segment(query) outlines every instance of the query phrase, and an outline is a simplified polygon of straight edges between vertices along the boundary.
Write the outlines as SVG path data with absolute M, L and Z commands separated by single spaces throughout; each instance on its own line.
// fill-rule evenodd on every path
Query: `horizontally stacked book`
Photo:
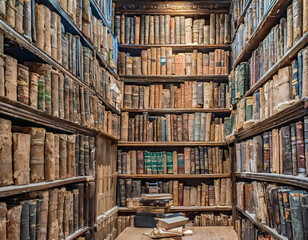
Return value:
M 230 173 L 231 171 L 230 157 L 227 151 L 217 147 L 193 147 L 195 148 L 185 147 L 183 154 L 179 151 L 174 151 L 170 152 L 166 151 L 156 152 L 137 150 L 130 150 L 128 153 L 118 149 L 118 169 L 117 167 L 118 174 L 125 174 L 129 175 L 140 174 L 215 174 Z
M 124 95 L 123 108 L 141 109 L 182 108 L 202 108 L 206 109 L 211 108 L 226 108 L 230 106 L 229 86 L 225 83 L 188 81 L 184 81 L 184 83 L 176 84 L 154 84 L 141 86 L 137 85 L 130 85 L 126 84 L 122 86 Z
M 77 176 L 92 176 L 94 172 L 96 150 L 94 137 L 85 136 L 79 134 L 75 135 L 55 134 L 51 132 L 46 132 L 45 128 L 27 127 L 12 127 L 10 121 L 5 119 L 0 119 L 0 124 L 1 136 L 3 140 L 1 143 L 0 162 L 1 166 L 0 171 L 0 186 L 17 185 L 24 185 L 46 181 L 54 181 L 52 180 L 71 178 Z
M 221 49 L 217 49 L 208 53 L 203 53 L 193 49 L 193 52 L 179 53 L 173 51 L 171 47 L 165 47 L 157 48 L 153 47 L 141 51 L 141 55 L 132 57 L 130 53 L 119 52 L 119 60 L 118 64 L 119 68 L 118 74 L 121 75 L 131 76 L 152 75 L 225 75 L 229 73 L 229 51 Z
M 0 202 L 0 229 L 2 234 L 6 235 L 7 239 L 62 239 L 67 237 L 79 229 L 88 226 L 92 217 L 90 209 L 91 205 L 85 196 L 85 192 L 89 188 L 85 188 L 85 184 L 81 183 L 69 187 L 55 188 L 49 190 L 29 193 L 28 198 L 23 200 L 17 198 L 11 199 L 5 203 L 6 202 Z
M 231 178 L 222 178 L 214 180 L 214 184 L 210 184 L 202 183 L 198 185 L 187 185 L 177 180 L 173 181 L 146 182 L 142 184 L 141 180 L 123 179 L 118 179 L 117 205 L 121 207 L 135 208 L 134 199 L 139 199 L 142 193 L 171 193 L 173 201 L 169 205 L 174 206 L 231 206 L 232 202 L 231 195 L 232 189 Z
M 219 44 L 226 44 L 230 42 L 230 14 L 211 14 L 203 17 L 195 19 L 183 16 L 178 16 L 172 17 L 169 15 L 145 15 L 135 16 L 115 15 L 115 34 L 117 37 L 120 44 L 133 44 L 137 45 L 142 44 L 152 44 L 150 45 L 159 44 L 204 44 L 208 45 Z
M 277 186 L 276 184 L 272 184 L 260 182 L 244 183 L 246 182 L 237 182 L 237 207 L 244 211 L 255 215 L 256 221 L 260 222 L 276 230 L 278 233 L 291 239 L 303 239 L 307 238 L 307 232 L 304 230 L 308 228 L 306 220 L 308 213 L 308 195 L 306 191 L 302 190 L 296 190 L 291 187 L 285 186 Z

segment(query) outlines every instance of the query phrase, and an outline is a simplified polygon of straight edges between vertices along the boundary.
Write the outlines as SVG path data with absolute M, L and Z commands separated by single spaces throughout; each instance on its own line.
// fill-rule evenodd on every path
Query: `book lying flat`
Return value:
M 172 218 L 160 219 L 158 220 L 157 227 L 162 227 L 160 228 L 168 229 L 180 227 L 184 226 L 187 222 L 188 224 L 188 218 L 180 216 Z
M 171 194 L 142 194 L 141 197 L 142 200 L 151 200 L 166 199 L 171 199 Z

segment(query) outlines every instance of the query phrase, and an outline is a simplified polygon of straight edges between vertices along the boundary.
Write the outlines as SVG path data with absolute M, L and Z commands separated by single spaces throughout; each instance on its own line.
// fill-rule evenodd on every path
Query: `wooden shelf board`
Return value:
M 253 51 L 258 47 L 260 42 L 264 40 L 264 39 L 275 25 L 280 18 L 291 1 L 292 0 L 277 0 L 270 5 L 267 11 L 267 12 L 261 20 L 243 50 L 238 56 L 233 65 L 233 69 L 240 63 L 249 59 Z
M 121 80 L 125 82 L 141 83 L 145 83 L 170 82 L 175 82 L 194 81 L 206 81 L 223 82 L 227 82 L 228 80 L 228 75 L 130 75 L 119 75 L 120 79 Z
M 80 229 L 79 229 L 70 235 L 65 238 L 65 240 L 73 240 L 81 236 L 91 229 L 91 227 L 85 227 Z
M 234 175 L 238 178 L 243 179 L 247 179 L 259 181 L 273 182 L 276 183 L 289 185 L 302 188 L 308 189 L 308 177 L 302 176 L 297 176 L 280 174 L 270 173 L 260 173 L 240 172 L 242 173 L 237 173 Z
M 261 77 L 258 82 L 249 89 L 237 102 L 238 102 L 242 99 L 252 95 L 257 89 L 264 85 L 267 81 L 271 79 L 273 75 L 277 73 L 279 69 L 291 65 L 292 61 L 296 58 L 298 53 L 308 42 L 308 33 L 307 31 L 296 44 L 294 44 L 292 48 L 288 50 L 284 56 L 279 60 Z
M 103 222 L 103 221 L 111 216 L 115 213 L 118 212 L 119 208 L 118 206 L 114 206 L 114 207 L 110 209 L 104 213 L 98 216 L 97 216 L 96 220 L 97 224 L 99 224 Z
M 166 147 L 180 147 L 199 146 L 226 146 L 226 143 L 222 142 L 129 142 L 119 141 L 118 143 L 118 147 L 161 147 L 159 146 Z
M 169 208 L 171 209 L 165 212 L 195 212 L 193 211 L 203 212 L 222 211 L 230 211 L 232 210 L 232 206 L 172 206 Z M 119 212 L 137 212 L 137 209 L 129 209 L 125 207 L 119 207 Z
M 279 234 L 278 233 L 275 229 L 268 227 L 268 226 L 261 223 L 256 220 L 253 214 L 248 214 L 250 213 L 245 212 L 239 208 L 237 207 L 236 206 L 236 210 L 242 214 L 244 216 L 250 220 L 253 224 L 254 225 L 258 228 L 267 233 L 273 237 L 278 240 L 288 240 L 288 238 Z
M 228 173 L 224 174 L 138 174 L 132 175 L 122 174 L 118 174 L 118 178 L 133 179 L 204 179 L 209 178 L 207 179 L 218 178 L 229 178 L 231 175 Z
M 193 113 L 197 112 L 212 113 L 226 113 L 230 114 L 231 112 L 231 110 L 226 108 L 210 108 L 206 109 L 202 108 L 177 108 L 171 109 L 173 108 L 157 109 L 138 109 L 125 108 L 121 109 L 121 112 L 140 113 L 146 112 L 150 113 L 154 113 L 158 114 L 159 113 L 164 114 L 168 114 L 168 113 L 172 114 L 177 113 Z
M 238 141 L 245 139 L 269 130 L 287 123 L 294 120 L 298 119 L 308 114 L 307 105 L 306 107 L 307 101 L 306 97 L 282 111 L 264 120 L 257 123 L 252 126 L 237 133 L 236 136 Z
M 32 183 L 27 185 L 15 185 L 0 187 L 0 198 L 16 195 L 22 194 L 24 193 L 42 190 L 57 187 L 74 183 L 84 182 L 88 181 L 92 181 L 95 179 L 91 176 L 78 176 L 80 177 L 76 177 L 65 179 L 57 180 L 49 182 Z
M 100 134 L 105 137 L 114 141 L 120 141 L 120 139 L 114 136 L 109 133 L 108 133 L 105 131 L 101 130 L 100 132 L 99 130 L 99 134 Z
M 230 44 L 214 44 L 210 45 L 200 44 L 152 44 L 154 45 L 150 44 L 145 45 L 141 44 L 137 45 L 133 44 L 120 44 L 119 47 L 120 50 L 131 49 L 139 50 L 143 50 L 154 47 L 170 47 L 174 50 L 176 51 L 179 50 L 181 51 L 198 49 L 199 50 L 203 50 L 222 49 L 229 49 L 231 48 Z
M 93 94 L 97 95 L 98 97 L 103 103 L 106 107 L 107 110 L 110 110 L 115 113 L 119 114 L 119 111 L 115 109 L 112 105 L 107 102 L 104 98 L 88 85 L 79 79 L 75 76 L 68 70 L 55 60 L 53 59 L 43 51 L 33 44 L 27 40 L 21 35 L 8 25 L 1 19 L 0 20 L 0 28 L 4 33 L 6 37 L 15 43 L 17 43 L 21 48 L 25 48 L 26 49 L 30 52 L 35 55 L 43 61 L 49 64 L 55 68 L 69 77 L 77 83 L 82 86 L 88 90 Z

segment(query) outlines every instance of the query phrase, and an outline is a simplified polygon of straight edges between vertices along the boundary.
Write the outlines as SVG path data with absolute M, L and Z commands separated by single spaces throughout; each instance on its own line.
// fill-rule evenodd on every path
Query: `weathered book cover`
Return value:
M 20 64 L 18 64 L 17 67 L 17 101 L 21 102 L 27 105 L 29 104 L 29 70 L 27 67 Z
M 166 156 L 167 168 L 167 173 L 169 174 L 173 174 L 173 159 L 172 152 L 166 152 Z
M 155 44 L 159 44 L 160 42 L 160 27 L 159 20 L 160 16 L 159 15 L 155 15 L 154 18 L 154 42 Z
M 289 194 L 290 207 L 291 213 L 292 225 L 293 235 L 293 239 L 303 239 L 304 234 L 303 233 L 302 216 L 302 209 L 300 199 L 301 199 L 300 196 L 302 192 L 303 191 L 291 191 Z
M 11 100 L 16 101 L 17 101 L 17 60 L 13 58 L 8 55 L 6 55 L 5 60 L 5 70 L 4 74 L 5 82 L 5 96 Z
M 20 226 L 20 239 L 23 240 L 30 239 L 30 235 L 29 230 L 30 230 L 29 219 L 30 215 L 29 210 L 29 200 L 25 200 L 20 203 L 22 208 L 20 218 L 21 219 Z
M 6 230 L 7 214 L 7 206 L 5 202 L 0 202 L 0 233 L 2 236 L 6 236 Z
M 296 0 L 292 2 L 293 12 L 293 44 L 294 44 L 300 39 L 302 35 L 303 21 L 303 10 L 302 12 L 303 6 L 303 1 L 297 0 Z
M 7 239 L 11 239 L 16 240 L 20 239 L 20 234 L 21 220 L 21 216 L 22 206 L 20 205 L 13 207 L 7 211 L 7 222 L 6 227 L 7 235 Z
M 60 134 L 60 139 L 59 144 L 60 142 L 59 149 L 59 154 L 60 152 L 59 161 L 59 177 L 60 179 L 64 179 L 67 178 L 67 135 L 63 134 Z
M 263 172 L 263 158 L 262 160 L 263 144 L 262 138 L 261 136 L 257 136 L 253 138 L 254 154 L 254 171 L 257 172 Z
M 143 151 L 137 151 L 137 174 L 144 174 L 144 156 Z
M 298 169 L 298 173 L 301 174 L 305 174 L 306 170 L 305 164 L 304 141 L 303 123 L 304 122 L 300 121 L 295 124 L 296 128 L 296 133 L 297 149 L 297 153 Z

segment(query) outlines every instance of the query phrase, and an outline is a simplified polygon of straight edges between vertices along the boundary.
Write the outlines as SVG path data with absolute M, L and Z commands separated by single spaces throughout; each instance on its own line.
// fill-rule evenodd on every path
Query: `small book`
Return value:
M 186 223 L 188 223 L 188 218 L 182 216 L 178 216 L 178 217 L 164 219 L 160 219 L 158 220 L 157 227 L 162 227 L 160 228 L 168 229 L 180 227 L 185 226 Z

